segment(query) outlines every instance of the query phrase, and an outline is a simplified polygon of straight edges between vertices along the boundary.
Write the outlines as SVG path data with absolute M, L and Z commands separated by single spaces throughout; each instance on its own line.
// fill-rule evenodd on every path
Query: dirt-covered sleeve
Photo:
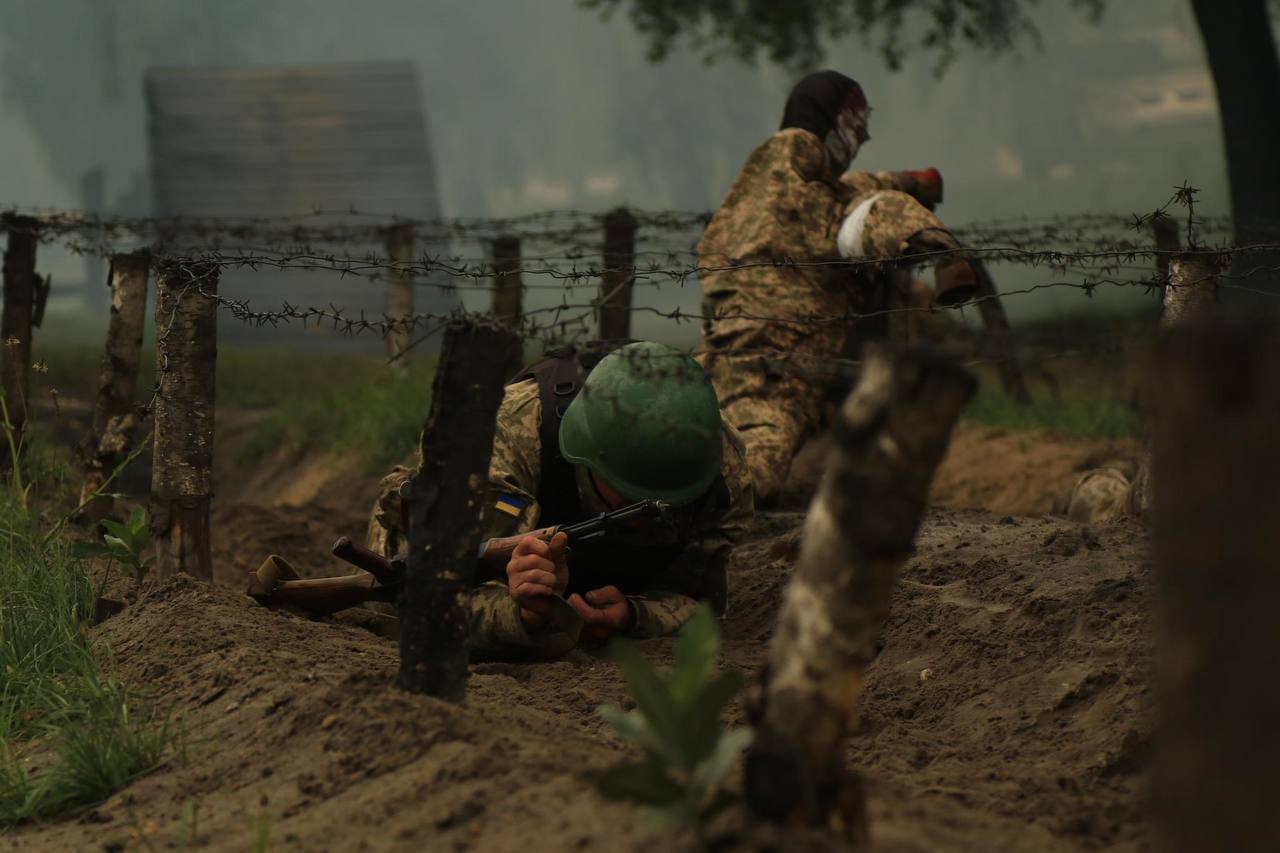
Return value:
M 714 487 L 717 491 L 693 522 L 689 542 L 655 588 L 643 594 L 629 597 L 635 616 L 635 623 L 629 635 L 638 638 L 663 636 L 677 632 L 691 616 L 699 603 L 706 603 L 718 616 L 724 613 L 727 600 L 727 567 L 732 550 L 744 537 L 754 517 L 754 495 L 742 441 L 737 432 L 726 422 L 724 426 L 724 461 L 721 480 Z
M 494 580 L 482 584 L 473 590 L 471 598 L 471 621 L 469 631 L 469 643 L 479 657 L 505 658 L 526 656 L 541 657 L 555 657 L 567 651 L 575 645 L 573 638 L 551 625 L 535 631 L 528 630 L 521 619 L 519 605 L 511 597 L 505 582 Z

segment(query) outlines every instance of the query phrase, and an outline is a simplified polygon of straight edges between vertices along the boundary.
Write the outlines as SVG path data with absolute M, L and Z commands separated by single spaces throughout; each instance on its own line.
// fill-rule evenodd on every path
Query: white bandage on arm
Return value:
M 878 201 L 882 194 L 877 192 L 872 194 L 856 206 L 846 217 L 842 223 L 837 235 L 837 248 L 840 255 L 845 258 L 863 258 L 867 256 L 863 243 L 864 233 L 867 221 L 873 206 Z

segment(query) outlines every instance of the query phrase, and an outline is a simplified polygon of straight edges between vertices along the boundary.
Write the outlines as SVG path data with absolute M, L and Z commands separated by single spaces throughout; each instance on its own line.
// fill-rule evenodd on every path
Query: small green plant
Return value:
M 639 803 L 661 827 L 693 829 L 702 841 L 708 821 L 732 800 L 719 785 L 752 739 L 749 728 L 726 730 L 720 721 L 725 708 L 743 686 L 739 672 L 715 672 L 720 643 L 719 630 L 713 614 L 705 607 L 700 607 L 681 633 L 675 648 L 675 666 L 668 672 L 660 672 L 626 641 L 616 641 L 610 651 L 621 667 L 637 708 L 626 712 L 614 706 L 603 706 L 598 710 L 622 739 L 643 749 L 644 760 L 621 764 L 597 774 L 593 782 L 605 798 Z
M 139 585 L 144 581 L 155 558 L 142 556 L 151 544 L 151 534 L 146 515 L 142 507 L 135 507 L 126 521 L 122 523 L 109 519 L 103 519 L 100 523 L 108 531 L 101 542 L 81 542 L 76 544 L 74 551 L 75 555 L 82 558 L 93 557 L 103 557 L 120 564 L 122 570 Z

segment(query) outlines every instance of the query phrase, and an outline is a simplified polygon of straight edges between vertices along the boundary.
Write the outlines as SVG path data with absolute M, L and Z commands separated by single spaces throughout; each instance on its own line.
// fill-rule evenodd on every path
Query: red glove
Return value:
M 630 604 L 620 590 L 614 586 L 609 586 L 590 591 L 583 596 L 575 594 L 569 597 L 569 603 L 584 621 L 584 635 L 592 639 L 603 641 L 614 635 L 628 631 L 634 625 L 634 614 Z
M 922 204 L 931 210 L 943 201 L 943 181 L 940 171 L 935 168 L 931 167 L 924 170 L 910 170 L 906 173 L 915 181 L 916 188 L 913 194 Z

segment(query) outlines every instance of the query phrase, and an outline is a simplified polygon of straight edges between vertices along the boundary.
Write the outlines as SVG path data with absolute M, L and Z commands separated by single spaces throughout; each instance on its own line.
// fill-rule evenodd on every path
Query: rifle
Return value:
M 364 571 L 359 574 L 324 578 L 302 579 L 285 560 L 272 554 L 251 577 L 247 594 L 266 606 L 291 606 L 316 615 L 326 615 L 371 601 L 395 602 L 407 568 L 407 557 L 401 554 L 389 559 L 342 536 L 334 543 L 332 554 Z M 548 541 L 558 533 L 566 533 L 570 545 L 607 536 L 638 520 L 666 517 L 670 507 L 663 501 L 644 500 L 574 524 L 552 526 L 509 537 L 491 538 L 483 542 L 477 555 L 478 567 L 496 577 L 501 576 L 517 544 L 527 535 Z M 564 599 L 555 596 L 564 606 L 553 605 L 553 618 L 568 634 L 581 630 L 580 621 Z

